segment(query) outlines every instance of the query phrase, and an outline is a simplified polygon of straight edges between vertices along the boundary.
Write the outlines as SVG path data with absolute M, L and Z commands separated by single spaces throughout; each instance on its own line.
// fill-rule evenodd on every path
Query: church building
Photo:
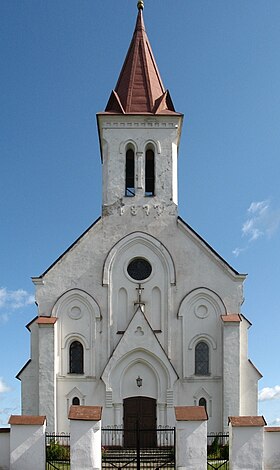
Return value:
M 143 1 L 139 1 L 135 30 L 115 88 L 111 93 L 105 111 L 97 114 L 103 176 L 102 214 L 42 275 L 32 278 L 35 285 L 38 316 L 27 325 L 31 335 L 31 358 L 18 374 L 22 390 L 22 415 L 46 415 L 48 430 L 58 432 L 69 431 L 68 412 L 71 405 L 102 405 L 102 425 L 127 426 L 138 418 L 143 427 L 175 426 L 174 406 L 199 405 L 206 407 L 208 418 L 208 431 L 221 432 L 227 427 L 229 416 L 257 415 L 257 393 L 260 374 L 247 356 L 247 332 L 251 325 L 241 312 L 245 275 L 239 273 L 232 267 L 178 215 L 178 195 L 177 162 L 183 115 L 175 110 L 169 91 L 164 88 L 144 25 L 143 14 Z

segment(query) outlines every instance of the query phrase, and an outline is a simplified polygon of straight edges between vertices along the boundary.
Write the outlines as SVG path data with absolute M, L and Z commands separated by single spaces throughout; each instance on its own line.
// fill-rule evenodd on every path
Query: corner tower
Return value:
M 145 28 L 143 17 L 143 1 L 138 1 L 138 13 L 134 33 L 119 77 L 115 88 L 112 92 L 104 112 L 97 114 L 103 173 L 103 216 L 117 214 L 122 215 L 127 214 L 134 215 L 143 211 L 146 215 L 152 211 L 177 215 L 178 192 L 177 187 L 177 159 L 183 115 L 175 111 L 169 91 L 164 88 Z

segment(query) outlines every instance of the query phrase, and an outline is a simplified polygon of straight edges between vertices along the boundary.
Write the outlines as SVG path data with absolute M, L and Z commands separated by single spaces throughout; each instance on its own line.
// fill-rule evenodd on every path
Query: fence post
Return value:
M 235 417 L 229 417 L 229 450 L 230 466 L 231 470 L 241 470 L 245 469 L 260 470 L 264 470 L 264 426 L 267 424 L 262 416 L 239 416 Z
M 203 406 L 180 406 L 175 408 L 176 426 L 176 462 L 178 470 L 207 470 L 207 414 Z
M 102 466 L 101 444 L 101 421 L 102 407 L 98 406 L 76 406 L 72 405 L 69 412 L 70 426 L 70 448 L 71 470 L 101 470 Z
M 12 415 L 9 420 L 9 424 L 11 425 L 10 438 L 10 470 L 28 470 L 32 469 L 41 470 L 45 470 L 45 440 L 46 418 L 45 416 L 28 416 L 24 415 L 22 416 Z

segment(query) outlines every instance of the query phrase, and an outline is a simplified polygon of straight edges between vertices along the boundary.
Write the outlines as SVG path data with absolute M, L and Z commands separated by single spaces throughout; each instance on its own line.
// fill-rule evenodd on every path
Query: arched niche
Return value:
M 221 321 L 220 317 L 226 313 L 226 309 L 222 300 L 218 294 L 207 288 L 202 287 L 194 290 L 184 297 L 180 305 L 178 312 L 178 317 L 182 319 L 182 345 L 183 367 L 183 373 L 184 377 L 188 377 L 193 376 L 195 368 L 194 346 L 200 341 L 204 341 L 209 345 L 209 349 L 211 360 L 211 375 L 216 376 L 221 374 L 222 360 L 222 334 Z
M 110 277 L 112 269 L 112 266 L 116 258 L 121 255 L 122 252 L 129 249 L 137 244 L 142 244 L 149 249 L 158 256 L 161 261 L 166 268 L 167 272 L 168 278 L 170 285 L 175 285 L 176 281 L 175 266 L 172 258 L 169 252 L 165 247 L 159 240 L 152 236 L 146 233 L 142 232 L 134 232 L 121 239 L 118 243 L 115 244 L 109 252 L 107 256 L 104 264 L 103 273 L 103 285 L 108 285 L 110 281 Z
M 169 362 L 164 363 L 161 359 L 148 351 L 141 349 L 136 349 L 118 358 L 113 357 L 108 363 L 102 375 L 102 378 L 108 391 L 112 391 L 111 399 L 113 403 L 121 403 L 124 398 L 137 395 L 142 396 L 149 396 L 162 403 L 166 403 L 167 399 L 167 390 L 171 390 L 177 377 L 174 370 Z M 137 386 L 136 380 L 139 374 L 144 382 L 141 389 Z M 126 389 L 129 383 L 129 390 Z
M 73 289 L 66 292 L 58 299 L 53 308 L 52 312 L 52 316 L 58 318 L 57 327 L 57 342 L 58 372 L 62 375 L 68 374 L 68 366 L 69 346 L 70 342 L 75 340 L 80 341 L 83 345 L 85 353 L 84 362 L 84 374 L 95 376 L 96 355 L 98 354 L 98 346 L 96 342 L 97 333 L 100 329 L 101 323 L 101 315 L 99 306 L 95 300 L 86 292 L 79 289 Z
M 112 247 L 105 260 L 103 271 L 103 285 L 108 285 L 108 327 L 110 330 L 110 345 L 109 356 L 116 346 L 119 339 L 116 334 L 125 331 L 135 312 L 135 305 L 138 298 L 138 288 L 140 283 L 143 290 L 142 295 L 142 299 L 145 305 L 145 314 L 153 330 L 158 332 L 158 338 L 163 347 L 168 347 L 168 324 L 169 320 L 168 316 L 169 306 L 171 302 L 171 288 L 176 282 L 175 270 L 173 260 L 169 252 L 161 242 L 154 237 L 145 233 L 139 232 L 134 232 L 121 239 L 117 244 Z M 136 259 L 145 261 L 151 268 L 150 273 L 140 281 L 134 278 L 129 269 L 132 263 Z

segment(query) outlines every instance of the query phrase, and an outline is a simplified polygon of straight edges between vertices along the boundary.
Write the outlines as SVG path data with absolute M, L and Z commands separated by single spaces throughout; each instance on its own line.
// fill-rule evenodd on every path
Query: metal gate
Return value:
M 207 469 L 209 470 L 213 469 L 228 470 L 229 468 L 229 435 L 221 433 L 215 434 L 214 433 L 207 436 Z
M 70 470 L 70 434 L 46 434 L 46 470 Z
M 144 469 L 156 470 L 161 469 L 169 470 L 175 469 L 175 428 L 167 427 L 160 427 L 157 429 L 142 429 L 138 426 L 134 429 L 128 429 L 111 426 L 102 429 L 102 469 L 124 469 L 122 468 L 139 470 Z M 132 443 L 129 447 L 124 446 L 127 439 Z

